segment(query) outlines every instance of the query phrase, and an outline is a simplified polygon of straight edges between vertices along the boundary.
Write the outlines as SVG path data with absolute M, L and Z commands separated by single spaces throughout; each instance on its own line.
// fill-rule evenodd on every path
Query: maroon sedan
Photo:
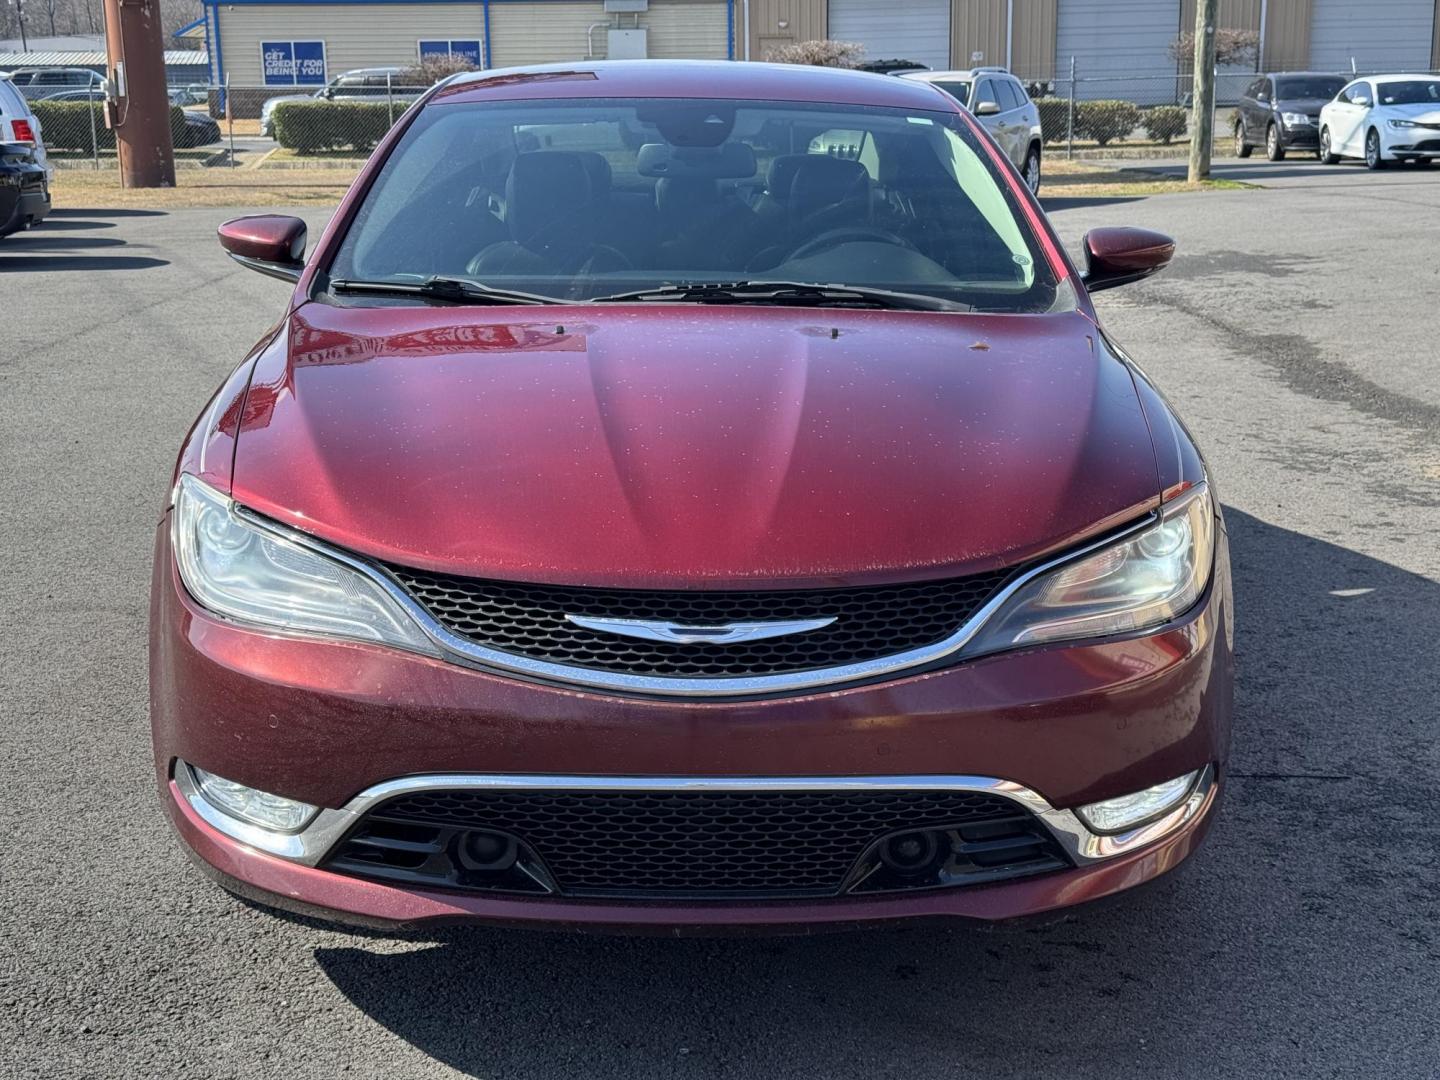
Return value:
M 1118 228 L 1089 234 L 1084 272 L 1072 266 L 1026 187 L 985 133 L 946 94 L 924 83 L 816 68 L 649 61 L 474 73 L 444 82 L 408 111 L 353 187 L 307 262 L 301 221 L 265 215 L 223 225 L 220 242 L 240 262 L 295 284 L 286 314 L 220 388 L 187 438 L 156 539 L 150 634 L 155 763 L 166 807 L 187 845 L 228 889 L 275 906 L 385 927 L 453 919 L 598 927 L 806 927 L 924 917 L 1017 918 L 1096 899 L 1163 875 L 1195 850 L 1214 816 L 1226 757 L 1232 697 L 1231 591 L 1224 525 L 1200 453 L 1159 393 L 1098 325 L 1088 293 L 1153 274 L 1173 253 L 1165 236 Z

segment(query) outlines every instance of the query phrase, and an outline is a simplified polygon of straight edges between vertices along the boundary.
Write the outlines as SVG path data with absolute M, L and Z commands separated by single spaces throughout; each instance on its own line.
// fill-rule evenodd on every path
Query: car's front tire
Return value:
M 1273 162 L 1285 160 L 1286 152 L 1280 133 L 1278 125 L 1272 123 L 1267 127 L 1266 140 L 1266 149 L 1267 159 Z
M 1367 168 L 1373 171 L 1380 170 L 1386 167 L 1388 163 L 1384 157 L 1380 142 L 1380 138 L 1376 129 L 1372 128 L 1367 132 L 1365 143 L 1365 161 Z
M 1027 152 L 1021 172 L 1025 182 L 1032 194 L 1038 194 L 1041 182 L 1041 151 L 1039 146 L 1032 144 Z
M 1251 154 L 1253 148 L 1246 142 L 1243 122 L 1235 124 L 1235 153 L 1238 158 L 1248 158 Z
M 1318 158 L 1323 164 L 1332 165 L 1340 162 L 1341 156 L 1333 152 L 1330 132 L 1328 128 L 1322 128 L 1319 138 Z

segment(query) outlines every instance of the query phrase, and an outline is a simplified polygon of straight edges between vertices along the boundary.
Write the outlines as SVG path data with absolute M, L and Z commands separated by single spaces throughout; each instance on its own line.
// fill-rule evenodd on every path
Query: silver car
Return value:
M 1038 192 L 1041 180 L 1042 134 L 1039 110 L 1020 81 L 1002 68 L 977 68 L 963 71 L 917 71 L 900 74 L 900 78 L 929 82 L 948 93 L 972 112 L 987 129 L 1020 172 L 1032 192 Z
M 400 67 L 378 67 L 347 71 L 331 79 L 327 84 L 307 93 L 285 95 L 269 99 L 263 103 L 260 120 L 264 135 L 273 138 L 275 133 L 273 116 L 275 107 L 284 102 L 318 99 L 349 101 L 393 101 L 397 106 L 397 114 L 422 94 L 427 87 L 404 81 L 408 69 Z

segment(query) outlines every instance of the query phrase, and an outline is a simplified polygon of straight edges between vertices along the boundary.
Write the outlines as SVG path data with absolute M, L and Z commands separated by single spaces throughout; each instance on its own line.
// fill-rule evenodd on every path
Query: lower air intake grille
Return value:
M 592 791 L 439 790 L 397 797 L 372 810 L 328 861 L 331 869 L 416 883 L 503 892 L 549 892 L 572 897 L 645 898 L 708 898 L 819 897 L 989 881 L 1056 869 L 1068 864 L 1049 832 L 1025 807 L 1001 795 L 963 791 Z M 930 833 L 934 856 L 924 873 L 895 876 L 878 855 L 887 838 L 913 831 Z M 477 837 L 493 852 L 513 841 L 509 863 L 476 872 L 470 853 Z
M 540 661 L 626 674 L 680 678 L 752 677 L 829 668 L 886 657 L 939 642 L 956 632 L 1013 574 L 1009 569 L 948 580 L 856 588 L 789 591 L 655 591 L 607 590 L 462 578 L 391 566 L 388 570 L 433 617 L 453 633 L 482 646 Z M 788 636 L 735 644 L 681 644 L 637 639 L 580 627 L 565 617 L 572 614 L 611 619 L 656 620 L 709 628 L 730 623 L 835 618 L 829 626 Z

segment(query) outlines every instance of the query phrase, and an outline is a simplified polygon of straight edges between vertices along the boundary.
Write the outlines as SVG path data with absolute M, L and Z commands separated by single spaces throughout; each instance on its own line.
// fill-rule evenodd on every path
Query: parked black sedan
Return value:
M 221 141 L 221 130 L 217 122 L 203 111 L 184 109 L 172 127 L 173 145 L 177 148 L 195 148 Z M 103 101 L 103 96 L 94 90 L 81 89 L 61 92 L 47 97 L 46 101 L 59 102 L 90 102 L 97 104 Z M 172 94 L 171 105 L 179 105 Z
M 1334 98 L 1347 82 L 1344 77 L 1328 73 L 1306 72 L 1285 72 L 1258 76 L 1246 89 L 1237 106 L 1234 134 L 1236 155 L 1242 158 L 1249 157 L 1254 146 L 1263 145 L 1270 161 L 1284 160 L 1288 149 L 1301 148 L 1319 154 L 1318 117 L 1321 107 Z
M 0 143 L 0 237 L 4 237 L 41 221 L 48 213 L 51 206 L 46 170 L 36 162 L 32 147 L 22 144 Z

